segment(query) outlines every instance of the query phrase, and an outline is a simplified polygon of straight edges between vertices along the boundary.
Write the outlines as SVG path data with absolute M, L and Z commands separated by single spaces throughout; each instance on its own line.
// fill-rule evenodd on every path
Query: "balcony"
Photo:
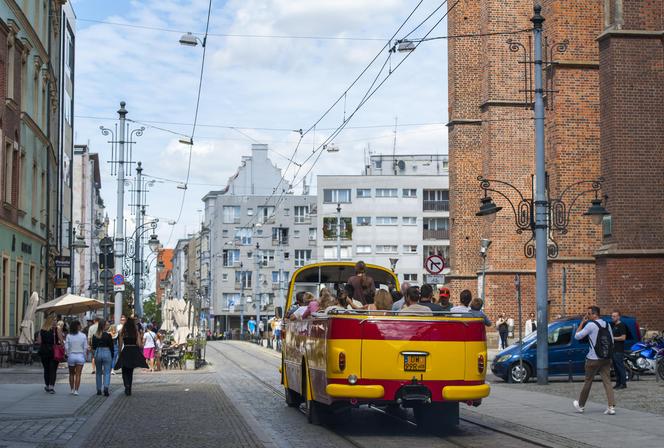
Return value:
M 296 215 L 294 218 L 294 223 L 297 224 L 311 224 L 312 220 L 310 215 L 300 216 L 302 215 Z
M 272 246 L 288 245 L 289 238 L 286 236 L 282 235 L 281 237 L 273 237 L 272 240 Z
M 445 240 L 449 239 L 449 229 L 433 230 L 424 229 L 423 236 L 424 240 Z
M 449 200 L 423 200 L 423 211 L 442 212 L 449 212 Z

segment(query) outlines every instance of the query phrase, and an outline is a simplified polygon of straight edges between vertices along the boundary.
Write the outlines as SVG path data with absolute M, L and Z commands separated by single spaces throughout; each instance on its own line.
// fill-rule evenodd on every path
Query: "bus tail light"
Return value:
M 346 366 L 346 357 L 344 352 L 340 352 L 338 356 L 338 362 L 339 370 L 343 372 L 345 370 Z
M 479 373 L 483 373 L 485 369 L 485 359 L 483 354 L 479 354 L 478 357 L 477 363 L 478 371 Z

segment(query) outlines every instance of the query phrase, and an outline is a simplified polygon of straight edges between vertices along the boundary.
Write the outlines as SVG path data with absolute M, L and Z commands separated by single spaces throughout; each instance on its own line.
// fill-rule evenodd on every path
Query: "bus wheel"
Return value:
M 291 389 L 286 387 L 285 390 L 285 400 L 288 407 L 295 407 L 293 408 L 299 407 L 302 402 L 302 396 L 296 392 Z
M 434 403 L 427 405 L 422 404 L 414 407 L 414 412 L 418 428 L 427 432 L 438 433 L 451 430 L 459 424 L 459 402 L 444 402 L 442 403 Z

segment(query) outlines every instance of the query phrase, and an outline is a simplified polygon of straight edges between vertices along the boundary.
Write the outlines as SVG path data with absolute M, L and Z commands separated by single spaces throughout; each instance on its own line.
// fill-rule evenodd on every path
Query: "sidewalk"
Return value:
M 625 409 L 618 407 L 614 416 L 603 415 L 606 405 L 592 402 L 587 402 L 584 415 L 576 413 L 572 406 L 573 397 L 561 397 L 539 392 L 520 390 L 504 385 L 493 383 L 491 387 L 491 394 L 478 408 L 463 407 L 463 414 L 480 417 L 487 417 L 505 427 L 511 427 L 518 431 L 530 429 L 559 436 L 565 439 L 603 448 L 623 448 L 627 446 L 636 446 L 643 448 L 663 446 L 664 428 L 661 415 Z M 593 387 L 602 387 L 599 383 Z M 546 392 L 546 385 L 541 389 Z

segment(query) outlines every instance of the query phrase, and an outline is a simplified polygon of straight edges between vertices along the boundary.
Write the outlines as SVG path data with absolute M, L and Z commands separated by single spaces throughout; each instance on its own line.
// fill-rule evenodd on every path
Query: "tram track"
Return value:
M 507 438 L 505 446 L 521 446 L 525 443 L 529 446 L 548 448 L 589 448 L 590 445 L 531 428 L 510 424 L 510 425 L 525 433 L 520 433 L 514 430 L 500 428 L 489 422 L 474 417 L 460 416 L 460 421 L 467 425 L 481 429 L 496 445 L 496 435 Z M 257 375 L 248 367 L 212 345 L 207 345 L 217 353 L 254 380 L 272 394 L 285 401 L 285 394 L 282 387 L 276 387 Z M 280 367 L 281 363 L 278 358 L 268 355 L 257 348 L 250 351 L 243 349 L 236 344 L 232 343 L 224 345 L 257 361 L 267 364 L 276 369 Z M 434 437 L 452 446 L 463 448 L 473 448 L 484 445 L 464 440 L 462 435 L 449 435 Z M 392 413 L 378 407 L 370 405 L 371 410 L 409 427 L 417 427 L 416 422 L 404 416 Z M 336 435 L 351 445 L 357 448 L 369 448 L 368 446 L 357 441 L 328 427 Z M 301 408 L 300 412 L 304 412 Z

